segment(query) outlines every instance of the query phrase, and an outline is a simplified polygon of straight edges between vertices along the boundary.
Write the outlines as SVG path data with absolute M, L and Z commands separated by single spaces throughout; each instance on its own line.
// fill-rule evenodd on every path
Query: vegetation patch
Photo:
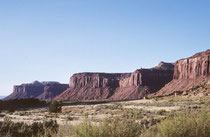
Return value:
M 57 113 L 61 112 L 61 103 L 57 101 L 53 101 L 50 105 L 49 108 L 49 112 L 52 113 Z
M 140 136 L 142 129 L 141 125 L 133 119 L 131 118 L 128 119 L 124 118 L 115 117 L 115 118 L 106 119 L 101 122 L 97 125 L 92 123 L 86 119 L 80 124 L 72 128 L 72 136 L 79 137 L 135 137 Z
M 177 113 L 173 116 L 167 118 L 158 124 L 157 125 L 157 126 L 151 128 L 145 132 L 142 136 L 143 137 L 209 137 L 210 135 L 210 114 L 205 110 L 200 111 L 202 112 L 197 111 L 193 111 L 181 113 L 182 112 Z
M 16 123 L 12 122 L 9 118 L 6 117 L 4 121 L 0 122 L 0 129 L 1 137 L 52 137 L 57 134 L 58 130 L 58 126 L 59 127 L 56 121 L 50 120 L 45 121 L 41 123 L 42 122 L 34 122 L 33 124 L 29 125 L 26 124 L 22 122 L 20 123 Z
M 10 113 L 11 111 L 14 112 L 16 110 L 21 108 L 22 109 L 32 108 L 39 107 L 47 106 L 47 102 L 45 101 L 39 101 L 41 100 L 30 98 L 32 99 L 23 99 L 7 100 L 0 100 L 0 110 L 8 110 Z

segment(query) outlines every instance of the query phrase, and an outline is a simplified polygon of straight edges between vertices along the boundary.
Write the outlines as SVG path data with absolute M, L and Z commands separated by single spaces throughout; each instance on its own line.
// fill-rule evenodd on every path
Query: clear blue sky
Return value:
M 159 61 L 174 62 L 181 58 L 190 56 L 197 52 L 203 51 L 210 48 L 210 0 L 32 0 L 0 0 L 0 61 L 1 65 L 0 70 L 0 95 L 7 95 L 12 92 L 13 85 L 30 82 L 35 80 L 46 81 L 58 81 L 64 83 L 68 83 L 71 75 L 78 72 L 131 72 L 138 68 L 147 68 L 155 66 Z

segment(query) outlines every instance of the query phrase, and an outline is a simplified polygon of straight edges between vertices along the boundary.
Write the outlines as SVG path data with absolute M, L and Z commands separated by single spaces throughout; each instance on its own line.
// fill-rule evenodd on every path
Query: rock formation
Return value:
M 13 93 L 8 96 L 5 98 L 6 100 L 13 99 L 17 99 L 32 98 L 36 98 L 40 99 L 49 100 L 53 98 L 58 95 L 64 91 L 68 88 L 68 84 L 61 84 L 57 82 L 42 82 L 34 81 L 34 82 L 26 84 L 18 85 L 13 87 Z
M 57 97 L 56 98 L 56 99 L 65 100 L 86 100 L 103 99 L 107 99 L 111 97 L 111 96 L 115 91 L 118 86 L 119 88 L 119 82 L 122 77 L 126 77 L 127 75 L 129 76 L 130 74 L 120 74 L 98 73 L 77 73 L 79 74 L 74 74 L 70 79 L 70 84 L 69 82 L 70 88 Z
M 154 95 L 158 96 L 164 96 L 173 94 L 176 92 L 194 92 L 199 90 L 203 92 L 205 92 L 208 90 L 210 79 L 210 50 L 207 50 L 207 51 L 195 54 L 194 56 L 176 61 L 174 69 L 174 73 L 173 80 Z
M 176 61 L 176 64 L 161 62 L 157 65 L 159 66 L 149 69 L 139 69 L 132 73 L 82 73 L 74 74 L 70 79 L 69 85 L 65 84 L 61 84 L 57 82 L 43 82 L 41 83 L 37 81 L 27 84 L 23 84 L 18 86 L 14 86 L 14 90 L 12 94 L 5 98 L 6 99 L 34 98 L 38 98 L 44 100 L 58 99 L 59 100 L 118 100 L 139 99 L 145 97 L 162 96 L 173 95 L 174 93 L 186 95 L 190 92 L 197 93 L 195 92 L 202 91 L 205 95 L 209 94 L 210 88 L 210 50 L 195 54 L 194 56 Z
M 132 73 L 82 73 L 74 74 L 70 79 L 69 88 L 54 99 L 65 100 L 102 100 L 106 99 L 111 100 L 117 100 L 136 99 L 141 98 L 150 93 L 153 93 L 157 91 L 173 79 L 173 68 L 174 68 L 173 64 L 161 62 L 157 67 L 150 69 L 139 69 Z
M 194 79 L 202 76 L 205 77 L 210 76 L 210 50 L 208 50 L 205 52 L 199 53 L 189 58 L 183 59 L 180 60 L 175 63 L 174 78 L 175 79 Z
M 44 85 L 44 90 L 42 94 L 35 98 L 37 98 L 41 100 L 51 100 L 57 96 L 59 95 L 66 90 L 69 86 L 68 84 L 62 84 L 54 83 L 50 83 L 52 84 L 48 84 Z

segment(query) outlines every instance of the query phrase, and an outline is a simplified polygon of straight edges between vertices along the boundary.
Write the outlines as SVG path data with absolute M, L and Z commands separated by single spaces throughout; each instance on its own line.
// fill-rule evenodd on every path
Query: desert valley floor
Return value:
M 2 111 L 0 114 L 0 121 L 4 121 L 5 118 L 9 119 L 14 122 L 23 122 L 29 124 L 35 122 L 42 122 L 45 118 L 45 120 L 50 119 L 56 120 L 60 126 L 60 131 L 65 132 L 70 132 L 69 127 L 77 125 L 81 123 L 85 119 L 96 125 L 105 119 L 119 116 L 125 118 L 131 115 L 136 118 L 140 122 L 151 122 L 151 120 L 159 121 L 170 115 L 172 115 L 177 112 L 180 112 L 188 110 L 200 110 L 205 109 L 210 113 L 210 98 L 207 96 L 203 96 L 203 94 L 193 95 L 194 94 L 189 94 L 185 96 L 178 96 L 174 97 L 174 96 L 158 98 L 127 101 L 113 102 L 93 104 L 94 105 L 88 105 L 89 100 L 86 105 L 70 105 L 73 102 L 63 101 L 62 112 L 60 113 L 49 113 L 48 107 L 22 110 L 15 111 L 14 113 L 10 113 L 6 111 Z

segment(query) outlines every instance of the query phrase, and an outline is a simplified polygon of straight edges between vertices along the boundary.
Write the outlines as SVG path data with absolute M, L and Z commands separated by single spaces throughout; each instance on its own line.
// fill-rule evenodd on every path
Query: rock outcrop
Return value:
M 194 79 L 200 77 L 205 77 L 210 76 L 210 50 L 205 51 L 207 52 L 198 53 L 191 57 L 190 58 L 182 59 L 176 62 L 175 65 L 174 75 L 174 79 Z
M 5 100 L 16 99 L 34 98 L 36 98 L 45 100 L 49 100 L 53 98 L 58 95 L 64 91 L 69 87 L 68 84 L 61 84 L 57 82 L 42 82 L 34 81 L 34 82 L 26 84 L 18 85 L 13 87 L 13 93 L 6 97 Z
M 93 100 L 107 99 L 111 97 L 111 96 L 115 91 L 118 86 L 119 88 L 119 82 L 122 77 L 126 77 L 127 75 L 129 76 L 130 74 L 123 74 L 119 73 L 115 74 L 103 73 L 77 73 L 79 74 L 74 74 L 70 79 L 70 84 L 69 82 L 70 87 L 67 90 L 57 97 L 54 99 L 65 100 Z
M 137 99 L 142 98 L 149 93 L 153 93 L 157 91 L 173 79 L 173 72 L 174 64 L 161 62 L 157 67 L 150 69 L 139 69 L 132 73 L 82 73 L 74 74 L 70 79 L 70 84 L 69 82 L 70 87 L 64 92 L 55 98 L 61 100 L 105 100 L 103 99 L 112 100 L 116 100 Z
M 159 91 L 154 95 L 156 96 L 164 96 L 171 95 L 177 92 L 198 92 L 198 89 L 200 89 L 200 91 L 204 92 L 208 90 L 210 79 L 210 50 L 207 50 L 207 51 L 195 54 L 194 56 L 176 61 L 174 69 L 174 73 L 173 80 L 164 87 Z
M 131 73 L 82 73 L 74 74 L 70 79 L 69 85 L 67 84 L 61 84 L 57 82 L 41 82 L 36 81 L 32 83 L 15 86 L 12 94 L 5 98 L 6 99 L 34 98 L 38 98 L 44 100 L 49 100 L 53 99 L 62 100 L 118 100 L 139 99 L 144 97 L 165 96 L 172 95 L 176 93 L 186 95 L 190 92 L 197 93 L 195 92 L 201 91 L 207 96 L 210 92 L 210 50 L 195 54 L 194 56 L 176 61 L 176 64 L 161 62 L 156 67 L 149 69 L 139 69 Z
M 44 85 L 44 90 L 42 94 L 41 94 L 37 97 L 35 97 L 41 100 L 51 100 L 57 96 L 59 95 L 66 90 L 69 86 L 68 84 L 56 84 L 50 83 L 52 84 L 48 84 Z

